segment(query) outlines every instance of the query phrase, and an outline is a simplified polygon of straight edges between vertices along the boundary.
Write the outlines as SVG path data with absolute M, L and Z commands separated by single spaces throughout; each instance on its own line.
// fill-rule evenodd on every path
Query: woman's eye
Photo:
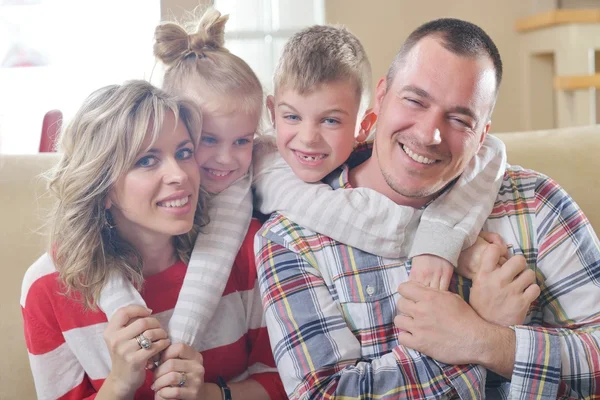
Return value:
M 138 160 L 135 165 L 138 167 L 146 168 L 155 165 L 158 161 L 156 157 L 152 156 L 148 155 L 150 156 L 145 156 Z
M 188 148 L 184 148 L 179 150 L 178 150 L 176 154 L 176 158 L 179 160 L 184 160 L 193 157 L 193 149 Z

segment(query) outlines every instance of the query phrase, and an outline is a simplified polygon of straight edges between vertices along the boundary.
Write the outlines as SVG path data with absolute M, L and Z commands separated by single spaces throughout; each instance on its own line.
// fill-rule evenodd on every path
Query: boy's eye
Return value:
M 333 125 L 341 123 L 340 122 L 340 121 L 334 118 L 326 118 L 322 121 L 325 122 L 327 124 Z
M 201 138 L 201 142 L 204 144 L 210 145 L 212 144 L 216 144 L 217 142 L 216 138 L 209 136 L 202 135 Z
M 155 165 L 158 161 L 158 160 L 155 156 L 149 155 L 141 158 L 135 163 L 136 167 L 138 167 L 147 168 Z
M 251 140 L 246 138 L 242 138 L 237 140 L 234 142 L 235 145 L 242 146 L 250 143 L 251 141 Z
M 176 158 L 179 160 L 185 160 L 190 158 L 193 157 L 193 149 L 187 148 L 182 148 L 176 152 Z

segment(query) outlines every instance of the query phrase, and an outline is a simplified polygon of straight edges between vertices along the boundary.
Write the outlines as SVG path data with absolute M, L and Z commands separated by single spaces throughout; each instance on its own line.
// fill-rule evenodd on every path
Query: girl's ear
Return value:
M 275 112 L 274 107 L 275 109 L 275 100 L 273 95 L 269 95 L 268 97 L 267 95 L 266 103 L 268 110 L 270 118 L 273 128 L 276 128 Z
M 362 121 L 360 127 L 359 131 L 356 137 L 357 142 L 361 143 L 366 141 L 377 119 L 377 115 L 373 112 L 372 107 L 366 111 Z

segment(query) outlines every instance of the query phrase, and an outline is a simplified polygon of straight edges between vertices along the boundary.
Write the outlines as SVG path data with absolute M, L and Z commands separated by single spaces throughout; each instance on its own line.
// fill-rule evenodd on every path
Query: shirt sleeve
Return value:
M 38 399 L 55 399 L 72 400 L 91 399 L 95 398 L 96 393 L 83 368 L 65 341 L 53 309 L 53 303 L 47 289 L 47 283 L 52 280 L 54 276 L 46 276 L 33 283 L 29 289 L 21 308 L 23 317 L 25 337 L 29 359 Z
M 255 206 L 264 214 L 268 215 L 277 211 L 298 224 L 309 229 L 366 252 L 388 258 L 406 257 L 409 250 L 405 236 L 405 224 L 415 212 L 411 208 L 398 205 L 385 196 L 375 191 L 364 188 L 336 190 L 324 183 L 307 183 L 298 178 L 272 145 L 261 143 L 255 152 L 254 167 Z
M 542 291 L 534 306 L 534 319 L 543 323 L 515 327 L 516 339 L 515 365 L 511 381 L 509 399 L 549 398 L 571 399 L 588 398 L 597 398 L 600 387 L 600 247 L 598 239 L 585 215 L 573 200 L 557 183 L 546 177 L 537 179 L 535 190 L 535 215 L 532 215 L 534 234 L 537 239 L 537 254 L 524 254 L 527 258 L 534 257 L 534 267 Z
M 455 367 L 443 365 L 415 351 L 398 345 L 390 347 L 390 351 L 379 358 L 364 358 L 361 354 L 361 344 L 348 326 L 340 308 L 336 304 L 321 275 L 302 257 L 258 234 L 255 243 L 259 282 L 274 357 L 286 391 L 290 399 L 327 398 L 361 399 L 370 398 L 393 399 L 430 399 L 459 394 L 474 399 L 482 398 L 484 377 L 482 368 L 470 365 Z M 378 340 L 373 332 L 364 332 L 365 340 Z
M 450 190 L 440 196 L 426 208 L 421 218 L 409 256 L 410 257 L 426 254 L 436 255 L 447 260 L 456 266 L 460 252 L 464 249 L 473 245 L 485 222 L 491 212 L 500 188 L 506 168 L 506 151 L 504 143 L 499 139 L 488 134 L 481 148 Z

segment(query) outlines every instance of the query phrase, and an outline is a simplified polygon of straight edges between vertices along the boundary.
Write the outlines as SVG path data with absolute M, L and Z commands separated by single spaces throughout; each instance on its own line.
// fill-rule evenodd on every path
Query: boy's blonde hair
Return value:
M 262 114 L 263 104 L 263 88 L 256 75 L 246 62 L 224 48 L 224 30 L 228 17 L 211 7 L 207 9 L 199 20 L 183 26 L 173 22 L 161 23 L 155 30 L 154 54 L 166 67 L 163 88 L 171 93 L 184 94 L 190 98 L 201 108 L 202 112 L 227 114 L 231 112 L 241 112 L 252 115 Z
M 371 93 L 371 67 L 366 53 L 358 38 L 343 27 L 316 25 L 305 29 L 293 35 L 286 43 L 274 73 L 274 89 L 276 94 L 279 89 L 288 88 L 296 90 L 301 94 L 309 93 L 320 85 L 340 81 L 349 81 L 356 85 L 356 92 L 360 102 L 360 114 L 365 111 L 370 101 Z
M 194 105 L 174 97 L 144 81 L 129 81 L 122 85 L 112 85 L 97 90 L 87 98 L 67 127 L 61 132 L 58 147 L 63 154 L 58 164 L 47 174 L 50 191 L 57 199 L 49 219 L 51 255 L 67 294 L 74 292 L 79 295 L 87 308 L 95 309 L 102 288 L 112 274 L 121 274 L 140 289 L 143 282 L 141 257 L 138 251 L 118 235 L 116 229 L 111 226 L 111 215 L 105 208 L 107 198 L 111 189 L 118 179 L 131 169 L 140 153 L 146 150 L 142 145 L 149 133 L 154 144 L 161 131 L 165 115 L 172 112 L 178 122 L 184 123 L 194 142 L 198 144 L 202 121 Z M 199 228 L 205 223 L 204 196 L 200 195 L 192 230 L 188 233 L 174 237 L 174 245 L 180 259 L 187 263 Z

